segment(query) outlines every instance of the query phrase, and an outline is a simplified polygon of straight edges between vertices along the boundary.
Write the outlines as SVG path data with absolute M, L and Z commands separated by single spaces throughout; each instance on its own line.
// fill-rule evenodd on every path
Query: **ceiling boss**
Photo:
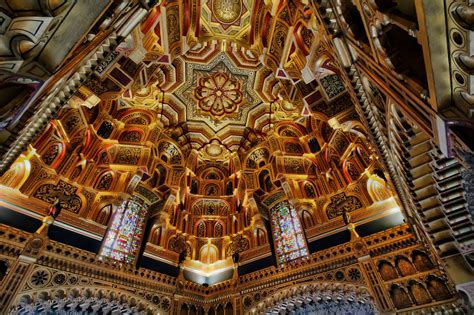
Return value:
M 194 92 L 194 94 L 198 101 L 198 106 L 203 110 L 210 113 L 216 118 L 219 118 L 226 114 L 230 114 L 236 111 L 239 104 L 241 104 L 243 100 L 243 94 L 241 91 L 241 86 L 239 82 L 229 77 L 228 74 L 221 72 L 217 72 L 209 76 L 200 78 L 198 81 L 198 85 Z
M 212 5 L 212 9 L 215 16 L 220 22 L 227 24 L 231 24 L 237 20 L 241 16 L 242 6 L 241 0 L 213 0 Z

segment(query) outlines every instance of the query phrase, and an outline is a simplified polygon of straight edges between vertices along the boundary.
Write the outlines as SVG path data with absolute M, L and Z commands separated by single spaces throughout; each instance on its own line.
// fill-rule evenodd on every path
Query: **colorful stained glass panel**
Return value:
M 133 197 L 126 201 L 118 208 L 114 214 L 112 222 L 105 236 L 100 255 L 106 257 L 110 258 L 123 263 L 130 264 L 134 262 L 143 236 L 145 219 L 148 211 L 147 206 L 140 198 Z
M 278 263 L 284 263 L 307 256 L 308 254 L 306 243 L 301 226 L 299 218 L 295 209 L 288 201 L 283 201 L 274 206 L 271 211 L 271 219 L 275 245 L 275 250 L 278 257 Z

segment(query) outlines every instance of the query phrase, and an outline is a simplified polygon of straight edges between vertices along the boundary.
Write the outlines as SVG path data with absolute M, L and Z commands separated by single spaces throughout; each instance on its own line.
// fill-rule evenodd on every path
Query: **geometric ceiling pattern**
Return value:
M 185 82 L 173 92 L 177 98 L 186 108 L 186 123 L 191 133 L 195 126 L 197 130 L 202 124 L 204 129 L 210 129 L 220 141 L 224 140 L 226 133 L 232 130 L 234 136 L 242 136 L 248 122 L 252 123 L 255 119 L 248 119 L 266 113 L 262 111 L 263 106 L 260 106 L 262 102 L 260 98 L 254 90 L 256 71 L 237 68 L 225 53 L 220 53 L 207 64 L 202 64 L 189 62 L 185 62 Z M 215 96 L 211 95 L 206 99 L 201 96 L 201 100 L 197 99 L 195 91 L 196 87 L 201 86 L 206 79 L 210 82 L 204 82 L 210 87 L 216 89 Z M 210 102 L 215 103 L 207 110 L 200 105 L 206 102 Z M 219 90 L 219 80 L 228 83 Z M 229 98 L 225 97 L 227 93 L 235 93 L 234 98 Z M 224 106 L 230 107 L 230 111 L 224 111 Z M 227 100 L 220 104 L 223 95 Z M 221 115 L 219 106 L 223 107 Z M 212 75 L 218 74 L 217 78 Z

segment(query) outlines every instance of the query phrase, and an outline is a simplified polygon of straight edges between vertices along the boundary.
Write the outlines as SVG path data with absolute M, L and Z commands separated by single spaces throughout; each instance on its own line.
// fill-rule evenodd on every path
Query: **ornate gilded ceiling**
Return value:
M 242 137 L 245 129 L 254 126 L 250 125 L 258 117 L 265 114 L 265 106 L 262 106 L 262 100 L 255 91 L 255 82 L 258 69 L 237 68 L 223 51 L 206 63 L 199 63 L 184 59 L 185 64 L 184 75 L 184 82 L 176 90 L 166 91 L 176 97 L 176 101 L 186 108 L 185 115 L 186 124 L 190 132 L 199 133 L 202 129 L 208 136 L 212 136 L 232 147 L 233 143 L 228 137 Z
M 444 134 L 444 109 L 442 87 L 433 77 L 449 76 L 449 71 L 430 72 L 439 60 L 426 58 L 438 50 L 431 30 L 453 23 L 436 16 L 441 26 L 424 14 L 428 1 L 419 1 L 410 9 L 402 1 L 366 0 L 323 1 L 291 0 L 98 0 L 94 1 L 0 0 L 0 16 L 6 41 L 11 47 L 3 65 L 16 64 L 7 75 L 6 85 L 0 88 L 1 115 L 8 118 L 0 130 L 0 150 L 9 149 L 0 162 L 0 172 L 11 166 L 0 178 L 0 287 L 7 290 L 0 300 L 0 310 L 13 313 L 84 312 L 120 310 L 124 313 L 207 314 L 307 312 L 356 313 L 461 313 L 456 291 L 468 285 L 455 279 L 474 269 L 470 241 L 469 191 L 472 172 L 450 155 L 468 153 L 442 141 L 456 139 Z M 467 57 L 456 50 L 453 78 L 467 87 Z M 474 13 L 458 0 L 445 8 L 448 18 Z M 456 49 L 469 45 L 465 30 L 451 29 Z M 36 22 L 46 23 L 35 33 Z M 46 58 L 54 51 L 57 58 Z M 454 148 L 447 156 L 440 153 Z
M 241 91 L 241 86 L 238 80 L 231 79 L 231 76 L 219 71 L 211 75 L 205 76 L 199 79 L 197 87 L 194 91 L 194 96 L 197 98 L 200 109 L 204 111 L 209 112 L 217 119 L 223 115 L 235 113 L 239 105 L 242 104 L 243 98 L 243 94 Z
M 347 95 L 343 98 L 346 90 L 338 75 L 338 68 L 328 56 L 328 43 L 320 42 L 318 26 L 311 19 L 303 3 L 290 1 L 271 2 L 242 0 L 211 0 L 203 1 L 189 0 L 182 3 L 178 1 L 169 1 L 154 8 L 143 22 L 140 30 L 136 30 L 117 50 L 121 53 L 110 56 L 110 63 L 100 67 L 100 81 L 88 83 L 88 88 L 102 99 L 116 99 L 119 111 L 143 110 L 162 123 L 166 133 L 179 140 L 181 145 L 187 149 L 201 150 L 216 143 L 226 149 L 221 152 L 243 152 L 263 140 L 279 121 L 302 121 L 312 113 L 318 112 L 329 118 L 351 107 L 352 103 Z M 211 157 L 204 151 L 203 156 Z
M 138 75 L 134 74 L 134 82 L 122 84 L 127 87 L 117 98 L 122 109 L 141 108 L 151 109 L 167 130 L 184 139 L 181 144 L 199 150 L 214 141 L 225 147 L 227 151 L 234 152 L 244 149 L 244 144 L 255 143 L 249 137 L 264 137 L 278 121 L 293 121 L 309 114 L 308 106 L 303 100 L 316 84 L 302 90 L 298 85 L 305 86 L 304 70 L 317 74 L 318 42 L 313 39 L 317 32 L 310 22 L 301 3 L 287 2 L 266 3 L 262 1 L 236 0 L 218 0 L 194 1 L 188 0 L 179 5 L 179 1 L 169 1 L 154 9 L 143 23 L 140 32 L 135 33 L 126 50 L 130 59 L 137 59 Z M 122 76 L 113 80 L 124 81 Z

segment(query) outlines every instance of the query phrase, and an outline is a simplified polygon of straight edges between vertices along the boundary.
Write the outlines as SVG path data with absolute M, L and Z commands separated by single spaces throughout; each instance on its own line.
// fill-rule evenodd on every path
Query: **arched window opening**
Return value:
M 167 171 L 166 168 L 161 165 L 159 165 L 158 164 L 157 169 L 159 173 L 159 179 L 158 186 L 160 186 L 164 184 L 166 180 L 167 175 Z
M 261 246 L 267 244 L 268 242 L 266 234 L 264 230 L 260 228 L 257 228 L 256 233 L 256 240 L 257 246 Z
M 219 260 L 217 247 L 215 245 L 207 244 L 201 248 L 200 253 L 200 261 L 206 264 L 211 264 L 216 262 Z
M 250 212 L 247 207 L 246 209 L 245 207 L 244 218 L 245 225 L 246 227 L 249 226 L 251 224 L 252 216 L 251 218 Z
M 220 194 L 219 189 L 219 187 L 215 184 L 208 184 L 205 188 L 205 195 L 208 196 L 216 196 Z
M 238 222 L 236 218 L 234 218 L 233 222 L 233 226 L 234 228 L 233 233 L 237 233 L 238 229 Z
M 374 174 L 370 174 L 368 179 L 367 182 L 367 190 L 369 194 L 369 195 L 374 202 L 386 200 L 392 196 L 392 194 L 385 181 L 378 176 Z
M 186 304 L 184 304 L 181 306 L 180 315 L 188 315 L 189 311 L 189 306 Z
M 310 149 L 310 150 L 312 153 L 316 153 L 320 151 L 321 149 L 319 144 L 316 138 L 312 138 L 308 141 L 308 145 Z
M 275 205 L 271 210 L 271 220 L 274 239 L 275 249 L 278 259 L 279 264 L 285 263 L 291 261 L 307 256 L 308 252 L 305 239 L 297 213 L 293 206 L 287 201 L 282 201 Z
M 161 236 L 162 230 L 161 226 L 155 226 L 152 231 L 150 238 L 150 243 L 157 245 L 160 245 L 161 241 Z
M 112 222 L 106 234 L 100 254 L 100 256 L 107 257 L 123 263 L 130 264 L 134 263 L 139 250 L 143 235 L 145 222 L 148 210 L 148 207 L 143 200 L 137 197 L 133 197 L 128 200 L 123 202 L 115 211 Z
M 312 183 L 306 182 L 304 185 L 304 191 L 307 198 L 316 198 L 316 192 L 314 187 Z
M 97 134 L 101 137 L 105 139 L 108 139 L 112 133 L 114 128 L 114 127 L 112 123 L 108 121 L 107 121 L 102 122 L 102 123 L 97 131 Z
M 221 223 L 217 222 L 216 221 L 214 228 L 214 237 L 222 237 L 223 233 L 223 227 Z
M 261 189 L 267 192 L 269 192 L 272 190 L 273 186 L 273 183 L 272 185 L 270 174 L 268 170 L 264 170 L 260 172 L 259 177 L 259 185 Z
M 198 183 L 196 179 L 192 179 L 191 181 L 191 185 L 190 192 L 193 194 L 197 194 L 198 192 Z
M 226 195 L 232 195 L 233 193 L 233 183 L 232 181 L 228 181 L 226 188 Z
M 312 216 L 309 211 L 305 210 L 303 210 L 302 215 L 302 220 L 304 229 L 310 228 L 310 227 L 314 226 L 314 221 Z
M 231 302 L 228 302 L 225 308 L 225 313 L 223 314 L 228 315 L 233 315 L 233 306 Z
M 197 231 L 197 236 L 200 237 L 205 237 L 206 235 L 206 225 L 204 221 L 202 221 L 198 224 Z
M 223 305 L 219 305 L 216 309 L 216 315 L 224 315 L 224 310 L 222 306 Z

